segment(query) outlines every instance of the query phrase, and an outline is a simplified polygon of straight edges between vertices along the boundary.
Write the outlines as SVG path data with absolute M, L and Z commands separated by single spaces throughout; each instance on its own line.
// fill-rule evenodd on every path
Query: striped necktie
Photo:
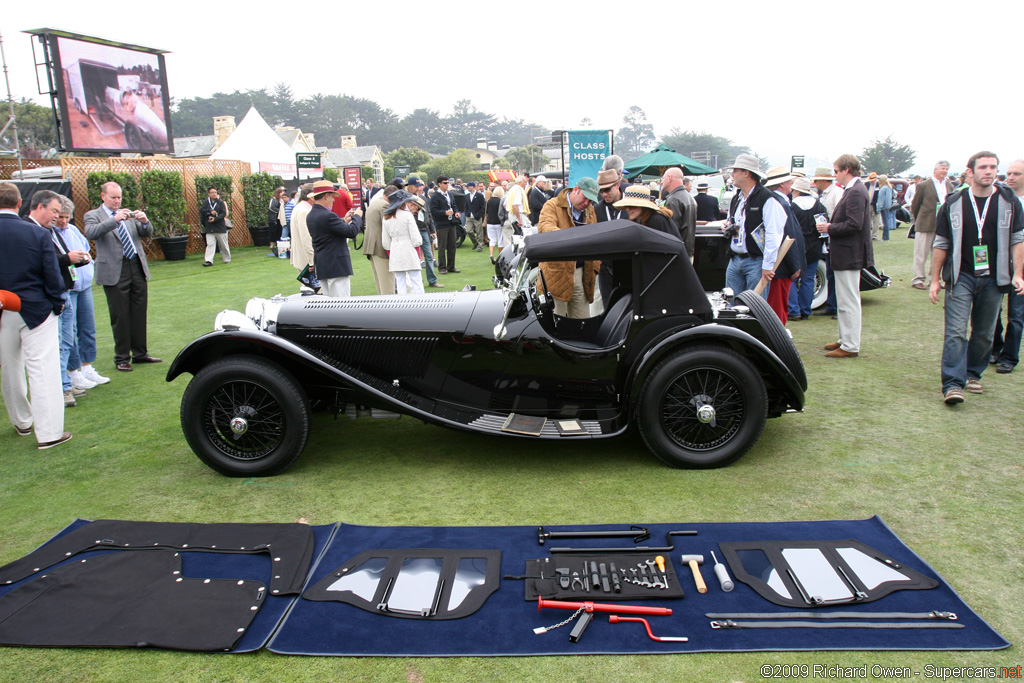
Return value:
M 136 256 L 137 252 L 124 222 L 122 220 L 118 225 L 116 232 L 119 239 L 122 245 L 123 253 L 125 259 L 130 260 Z

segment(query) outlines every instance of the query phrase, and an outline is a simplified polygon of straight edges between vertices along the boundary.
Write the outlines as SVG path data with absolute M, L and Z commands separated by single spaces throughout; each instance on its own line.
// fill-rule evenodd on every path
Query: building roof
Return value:
M 349 166 L 367 166 L 371 165 L 374 155 L 379 149 L 374 145 L 349 148 L 317 148 L 322 152 L 322 157 L 325 167 L 339 168 Z
M 207 157 L 213 152 L 216 146 L 216 140 L 214 135 L 207 135 L 205 136 L 192 136 L 188 137 L 174 138 L 174 149 L 173 156 L 179 158 L 186 158 Z

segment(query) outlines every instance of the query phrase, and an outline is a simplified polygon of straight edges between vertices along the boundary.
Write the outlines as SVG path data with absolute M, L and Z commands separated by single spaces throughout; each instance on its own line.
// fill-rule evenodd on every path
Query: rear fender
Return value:
M 765 382 L 770 402 L 781 394 L 785 406 L 797 410 L 803 410 L 804 393 L 792 372 L 766 345 L 748 333 L 732 327 L 713 323 L 689 328 L 663 338 L 646 350 L 634 363 L 625 384 L 624 404 L 631 405 L 634 410 L 636 402 L 633 397 L 638 396 L 643 383 L 658 363 L 669 355 L 687 346 L 708 341 L 726 345 L 750 360 Z

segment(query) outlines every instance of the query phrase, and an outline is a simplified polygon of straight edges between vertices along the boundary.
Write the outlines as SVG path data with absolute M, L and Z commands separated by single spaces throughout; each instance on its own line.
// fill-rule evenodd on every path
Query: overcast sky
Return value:
M 1001 168 L 1024 155 L 1020 35 L 1024 27 L 1024 2 L 792 3 L 771 7 L 765 2 L 631 4 L 611 1 L 527 3 L 510 12 L 511 3 L 454 3 L 437 12 L 427 2 L 415 13 L 388 10 L 410 5 L 378 3 L 279 4 L 276 16 L 257 4 L 198 2 L 108 4 L 102 13 L 86 3 L 51 0 L 45 3 L 7 3 L 0 20 L 12 96 L 49 104 L 37 91 L 28 29 L 53 28 L 165 50 L 170 94 L 178 99 L 289 83 L 298 99 L 315 93 L 344 94 L 371 99 L 401 115 L 424 106 L 449 115 L 456 100 L 468 97 L 480 111 L 521 119 L 554 129 L 576 128 L 585 116 L 598 128 L 619 129 L 628 106 L 641 106 L 658 137 L 676 128 L 710 132 L 752 149 L 775 164 L 788 164 L 791 154 L 806 155 L 810 168 L 889 136 L 917 151 L 916 173 L 928 174 L 935 160 L 945 158 L 959 171 L 972 153 L 987 148 L 1000 155 Z M 422 63 L 417 83 L 410 64 Z

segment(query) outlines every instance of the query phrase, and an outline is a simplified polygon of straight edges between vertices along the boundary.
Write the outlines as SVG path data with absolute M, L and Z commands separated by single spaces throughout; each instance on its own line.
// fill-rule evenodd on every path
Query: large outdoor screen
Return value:
M 60 110 L 64 147 L 66 151 L 173 153 L 173 145 L 170 121 L 170 102 L 163 55 L 158 51 L 135 46 L 118 46 L 92 41 L 86 36 L 70 37 L 52 34 L 47 34 Z

